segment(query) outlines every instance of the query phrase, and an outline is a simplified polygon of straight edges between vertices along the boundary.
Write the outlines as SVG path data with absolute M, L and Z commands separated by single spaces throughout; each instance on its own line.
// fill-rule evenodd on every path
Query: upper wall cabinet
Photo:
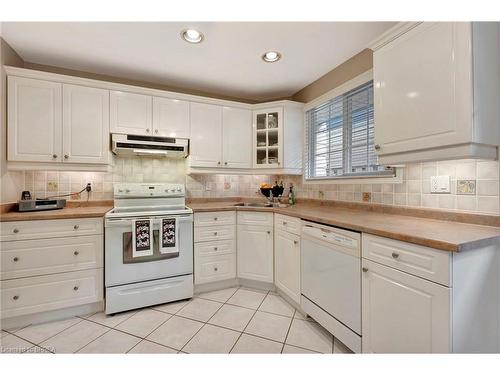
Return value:
M 161 136 L 181 138 L 190 138 L 190 111 L 189 102 L 181 100 L 158 97 L 153 97 L 153 135 L 157 136 Z
M 494 23 L 467 23 L 426 22 L 418 24 L 400 24 L 374 45 L 374 68 L 375 142 L 380 164 L 395 164 L 418 161 L 461 158 L 497 158 L 496 146 L 500 143 L 500 122 L 498 109 L 499 95 L 499 42 L 498 25 Z
M 20 77 L 9 76 L 8 82 L 8 161 L 37 162 L 62 162 L 62 118 L 61 114 L 62 98 L 62 84 L 58 83 Z
M 107 164 L 109 152 L 109 92 L 106 90 L 21 77 L 8 76 L 8 160 L 15 162 L 51 163 L 55 166 L 59 163 Z
M 223 107 L 222 145 L 222 152 L 223 166 L 230 168 L 252 168 L 251 158 L 252 152 L 252 142 L 251 111 L 246 109 L 233 108 L 229 107 Z
M 151 96 L 119 91 L 110 91 L 110 132 L 115 133 L 146 135 L 152 135 L 152 119 L 153 115 L 152 106 L 153 100 Z

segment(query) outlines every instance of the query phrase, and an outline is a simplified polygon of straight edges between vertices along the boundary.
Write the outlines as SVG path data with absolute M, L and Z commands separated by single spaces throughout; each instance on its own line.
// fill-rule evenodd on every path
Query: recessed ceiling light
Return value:
M 281 59 L 282 55 L 279 52 L 275 51 L 268 51 L 262 55 L 262 59 L 266 62 L 270 63 L 275 62 Z
M 186 29 L 181 32 L 181 37 L 186 41 L 193 44 L 200 43 L 203 39 L 203 34 L 200 32 L 194 29 Z

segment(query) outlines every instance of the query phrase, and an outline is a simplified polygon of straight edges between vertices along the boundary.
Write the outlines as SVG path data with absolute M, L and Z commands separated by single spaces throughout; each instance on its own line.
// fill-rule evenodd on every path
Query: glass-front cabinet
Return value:
M 254 148 L 253 157 L 253 164 L 254 168 L 280 168 L 282 164 L 282 156 L 283 152 L 282 137 L 283 131 L 282 127 L 283 121 L 283 110 L 280 106 L 275 108 L 267 108 L 253 112 L 253 130 L 254 128 L 253 141 Z

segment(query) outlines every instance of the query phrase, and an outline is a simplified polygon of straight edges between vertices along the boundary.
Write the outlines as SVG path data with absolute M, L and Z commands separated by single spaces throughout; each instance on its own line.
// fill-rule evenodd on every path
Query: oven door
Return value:
M 133 258 L 132 253 L 132 221 L 143 217 L 127 218 L 107 218 L 105 224 L 105 285 L 107 287 L 188 274 L 193 274 L 193 215 L 187 215 L 161 216 L 161 218 L 170 217 L 178 219 L 178 238 L 177 238 L 179 253 L 171 254 L 160 254 L 159 246 L 160 217 L 145 217 L 153 219 L 153 255 Z

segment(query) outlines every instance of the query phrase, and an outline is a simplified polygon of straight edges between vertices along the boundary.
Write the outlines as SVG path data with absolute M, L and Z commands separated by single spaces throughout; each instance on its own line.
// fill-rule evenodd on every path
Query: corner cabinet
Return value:
M 375 147 L 381 164 L 394 164 L 421 161 L 464 158 L 485 158 L 494 159 L 498 156 L 496 148 L 500 143 L 500 121 L 498 103 L 500 99 L 499 36 L 499 23 L 437 22 L 399 24 L 372 47 L 374 51 L 374 81 Z
M 260 107 L 253 111 L 253 168 L 260 169 L 286 169 L 292 174 L 297 173 L 301 173 L 302 165 L 303 113 L 302 103 L 284 101 L 279 106 L 271 107 Z
M 55 167 L 64 164 L 109 164 L 109 90 L 88 87 L 14 76 L 8 76 L 8 162 L 49 163 Z

